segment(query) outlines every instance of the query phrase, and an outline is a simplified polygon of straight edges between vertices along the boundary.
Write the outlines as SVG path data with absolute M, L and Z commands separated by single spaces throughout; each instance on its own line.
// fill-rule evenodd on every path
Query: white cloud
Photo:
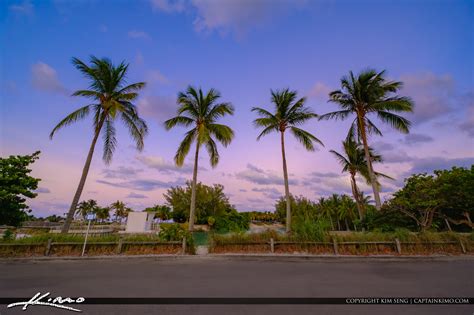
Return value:
M 135 158 L 145 165 L 151 168 L 158 170 L 158 171 L 166 174 L 175 173 L 191 173 L 193 170 L 193 166 L 189 164 L 185 164 L 181 167 L 176 166 L 175 163 L 166 160 L 162 157 L 156 156 L 146 156 L 140 155 Z
M 401 81 L 405 84 L 400 94 L 406 96 L 410 97 L 414 100 L 415 104 L 414 112 L 405 116 L 415 124 L 433 120 L 441 117 L 449 113 L 453 110 L 453 106 L 452 102 L 454 98 L 454 81 L 450 75 L 436 75 L 432 73 L 426 73 L 419 75 L 406 75 L 401 77 Z
M 134 30 L 132 30 L 127 33 L 128 37 L 135 39 L 151 39 L 151 38 L 146 32 L 142 31 Z
M 58 79 L 56 70 L 47 64 L 42 62 L 38 62 L 32 66 L 32 83 L 34 87 L 40 90 L 64 94 L 69 94 L 67 90 Z
M 313 86 L 308 93 L 308 96 L 310 96 L 324 99 L 328 99 L 328 95 L 332 90 L 325 84 L 321 82 L 316 82 Z
M 295 8 L 299 8 L 307 2 L 306 0 L 283 0 L 279 1 L 267 0 L 187 0 L 179 0 L 175 1 L 169 0 L 152 0 L 151 3 L 154 10 L 158 10 L 169 13 L 174 12 L 192 12 L 195 14 L 194 27 L 197 32 L 211 32 L 216 31 L 222 34 L 232 33 L 240 37 L 249 30 L 269 22 L 282 15 L 286 14 Z
M 245 170 L 236 173 L 236 178 L 244 180 L 260 185 L 283 185 L 284 182 L 282 177 L 278 175 L 274 172 L 269 170 L 264 170 L 257 167 L 249 163 Z M 297 180 L 291 179 L 290 177 L 289 182 L 290 185 L 296 185 L 298 184 Z
M 176 102 L 174 98 L 163 96 L 152 96 L 148 95 L 140 98 L 137 103 L 138 109 L 141 115 L 157 119 L 160 124 L 171 117 L 176 115 L 176 111 L 177 107 Z
M 27 15 L 33 15 L 34 13 L 34 6 L 30 1 L 26 0 L 19 4 L 13 4 L 9 6 L 10 11 L 20 14 Z
M 165 84 L 169 82 L 168 78 L 163 75 L 159 70 L 150 70 L 147 75 L 147 81 L 156 82 L 162 83 Z
M 151 0 L 152 8 L 155 10 L 160 10 L 168 13 L 175 12 L 182 12 L 186 9 L 187 1 L 185 0 Z

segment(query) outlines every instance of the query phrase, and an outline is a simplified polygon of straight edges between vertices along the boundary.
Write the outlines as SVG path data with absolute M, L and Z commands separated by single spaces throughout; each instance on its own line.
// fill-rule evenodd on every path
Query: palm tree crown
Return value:
M 305 96 L 297 100 L 297 92 L 285 89 L 281 91 L 271 91 L 271 102 L 274 104 L 275 108 L 274 114 L 262 108 L 256 107 L 252 108 L 252 111 L 257 113 L 261 117 L 254 120 L 254 125 L 257 127 L 264 128 L 257 138 L 257 140 L 266 135 L 272 132 L 285 132 L 288 128 L 298 141 L 302 143 L 307 150 L 313 151 L 315 150 L 313 141 L 323 145 L 323 144 L 320 140 L 310 133 L 297 127 L 303 124 L 310 119 L 318 117 L 310 108 L 304 106 L 306 100 Z
M 234 136 L 233 130 L 227 126 L 215 122 L 226 115 L 233 115 L 234 109 L 230 103 L 216 103 L 221 96 L 219 92 L 211 88 L 205 96 L 201 89 L 197 90 L 193 87 L 189 85 L 186 92 L 179 92 L 177 102 L 179 106 L 177 112 L 178 116 L 170 119 L 165 122 L 165 128 L 169 130 L 177 125 L 186 127 L 193 126 L 191 130 L 187 131 L 184 138 L 179 147 L 174 158 L 177 165 L 182 166 L 193 142 L 197 140 L 197 146 L 205 145 L 210 157 L 210 164 L 214 167 L 218 164 L 219 156 L 215 139 L 225 147 L 229 145 Z
M 136 107 L 132 102 L 138 97 L 138 91 L 145 87 L 145 82 L 140 82 L 126 85 L 125 79 L 129 65 L 122 62 L 117 66 L 113 65 L 109 59 L 99 59 L 93 56 L 90 59 L 91 65 L 89 66 L 77 58 L 73 58 L 73 64 L 90 82 L 89 89 L 85 90 L 78 90 L 71 95 L 76 96 L 82 96 L 91 99 L 93 103 L 80 108 L 68 115 L 56 125 L 50 134 L 51 139 L 58 130 L 75 122 L 86 118 L 91 111 L 94 114 L 93 121 L 94 132 L 99 133 L 102 129 L 102 135 L 104 143 L 103 152 L 103 158 L 106 163 L 110 163 L 116 146 L 116 132 L 114 124 L 115 119 L 119 117 L 128 130 L 136 145 L 137 149 L 141 151 L 144 146 L 144 138 L 148 131 L 147 123 L 139 117 Z
M 385 70 L 378 73 L 374 70 L 368 70 L 360 73 L 356 78 L 351 70 L 348 75 L 341 78 L 341 89 L 333 91 L 329 94 L 329 101 L 335 103 L 340 106 L 342 110 L 321 115 L 319 119 L 339 119 L 343 120 L 352 114 L 356 115 L 350 129 L 350 135 L 356 134 L 360 140 L 364 128 L 369 134 L 374 133 L 378 135 L 383 135 L 377 127 L 368 117 L 369 114 L 374 114 L 382 121 L 388 124 L 394 128 L 404 133 L 409 133 L 410 122 L 402 116 L 395 114 L 401 112 L 412 112 L 413 108 L 413 103 L 410 98 L 393 95 L 403 86 L 402 82 L 394 81 L 385 81 Z

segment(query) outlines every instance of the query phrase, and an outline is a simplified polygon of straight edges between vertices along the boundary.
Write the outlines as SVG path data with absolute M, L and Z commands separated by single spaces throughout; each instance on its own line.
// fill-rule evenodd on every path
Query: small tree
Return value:
M 19 156 L 10 156 L 7 158 L 0 158 L 0 225 L 6 225 L 19 226 L 27 217 L 31 211 L 26 203 L 27 198 L 34 198 L 38 195 L 33 191 L 38 188 L 38 182 L 41 180 L 30 176 L 31 169 L 29 169 L 29 165 L 35 162 L 39 158 L 40 150 L 31 155 Z
M 434 176 L 425 174 L 416 174 L 405 180 L 405 186 L 400 190 L 394 194 L 394 198 L 387 203 L 384 207 L 398 211 L 415 221 L 420 230 L 424 231 L 428 229 L 432 226 L 434 216 L 441 206 L 438 199 L 438 190 L 435 184 Z

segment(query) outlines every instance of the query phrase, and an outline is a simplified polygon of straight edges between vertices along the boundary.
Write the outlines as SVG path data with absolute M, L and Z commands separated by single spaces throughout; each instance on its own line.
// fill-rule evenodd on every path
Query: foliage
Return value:
M 302 196 L 296 196 L 290 195 L 290 204 L 292 211 L 292 218 L 297 216 L 302 215 L 306 217 L 315 219 L 318 216 L 316 203 Z M 277 200 L 275 207 L 276 210 L 275 213 L 276 216 L 280 222 L 286 222 L 286 198 L 282 197 Z
M 113 203 L 108 207 L 112 210 L 114 210 L 115 221 L 117 221 L 121 222 L 123 219 L 128 217 L 128 213 L 133 211 L 131 208 L 127 207 L 125 203 L 121 201 L 117 200 L 117 201 Z
M 275 222 L 279 221 L 279 217 L 277 213 L 268 211 L 263 212 L 257 211 L 249 211 L 251 212 L 247 212 L 250 220 L 256 222 L 275 223 Z
M 330 224 L 328 220 L 321 217 L 317 219 L 311 219 L 303 215 L 299 215 L 295 217 L 292 223 L 292 230 L 294 238 L 298 240 L 307 241 L 323 241 L 327 240 L 329 235 L 328 232 L 330 228 Z
M 215 230 L 220 233 L 231 232 L 236 232 L 245 231 L 249 229 L 250 220 L 248 214 L 244 213 L 238 213 L 235 209 L 231 209 L 230 211 L 221 216 L 216 217 L 214 225 L 211 227 Z
M 187 247 L 194 248 L 194 239 L 191 233 L 186 229 L 185 225 L 180 224 L 176 223 L 160 223 L 160 229 L 159 236 L 161 240 L 168 241 L 182 241 L 185 236 L 186 240 Z
M 40 150 L 30 155 L 18 156 L 10 156 L 7 158 L 0 158 L 0 225 L 7 225 L 18 226 L 27 219 L 28 215 L 31 211 L 26 203 L 27 198 L 34 198 L 38 195 L 33 191 L 38 188 L 38 183 L 40 179 L 30 176 L 31 170 L 29 166 L 39 158 Z
M 460 230 L 465 229 L 469 230 L 473 228 L 471 217 L 474 212 L 474 165 L 469 169 L 453 167 L 451 170 L 435 170 L 433 175 L 424 174 L 415 174 L 405 180 L 405 186 L 395 193 L 393 198 L 384 205 L 385 212 L 397 215 L 402 214 L 412 220 L 421 231 L 442 226 L 440 219 L 445 219 L 455 225 L 454 227 Z
M 224 193 L 224 186 L 216 184 L 212 186 L 208 186 L 201 183 L 197 183 L 196 188 L 196 214 L 195 221 L 199 224 L 207 224 L 208 217 L 213 217 L 217 220 L 218 217 L 224 216 L 232 211 L 233 207 L 230 205 L 229 200 Z M 191 182 L 187 182 L 185 187 L 181 186 L 171 187 L 164 195 L 167 204 L 173 208 L 172 217 L 175 222 L 184 223 L 189 216 L 192 190 L 192 186 Z
M 8 229 L 4 231 L 2 239 L 4 240 L 2 241 L 10 241 L 15 239 L 15 235 L 12 230 Z
M 153 207 L 149 207 L 143 210 L 143 211 L 148 212 L 155 212 L 155 218 L 159 218 L 159 219 L 164 221 L 170 219 L 172 216 L 172 212 L 170 207 L 166 205 L 154 205 Z

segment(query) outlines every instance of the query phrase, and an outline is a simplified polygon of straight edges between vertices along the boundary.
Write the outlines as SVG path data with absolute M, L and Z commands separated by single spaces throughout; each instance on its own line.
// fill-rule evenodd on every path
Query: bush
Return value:
M 292 230 L 295 239 L 305 241 L 310 241 L 321 242 L 327 240 L 329 236 L 330 223 L 326 219 L 320 218 L 315 220 L 306 218 L 300 215 L 293 219 Z
M 245 213 L 240 213 L 235 210 L 233 210 L 226 214 L 222 216 L 216 217 L 214 222 L 213 229 L 219 233 L 235 232 L 239 232 L 249 230 L 250 220 L 249 216 Z
M 160 229 L 159 236 L 161 240 L 166 241 L 182 241 L 185 236 L 186 239 L 186 243 L 188 247 L 194 251 L 194 240 L 191 234 L 187 229 L 187 225 L 175 223 L 164 223 L 160 225 Z
M 15 235 L 14 234 L 11 230 L 7 229 L 4 233 L 2 239 L 5 241 L 10 241 L 15 239 Z

